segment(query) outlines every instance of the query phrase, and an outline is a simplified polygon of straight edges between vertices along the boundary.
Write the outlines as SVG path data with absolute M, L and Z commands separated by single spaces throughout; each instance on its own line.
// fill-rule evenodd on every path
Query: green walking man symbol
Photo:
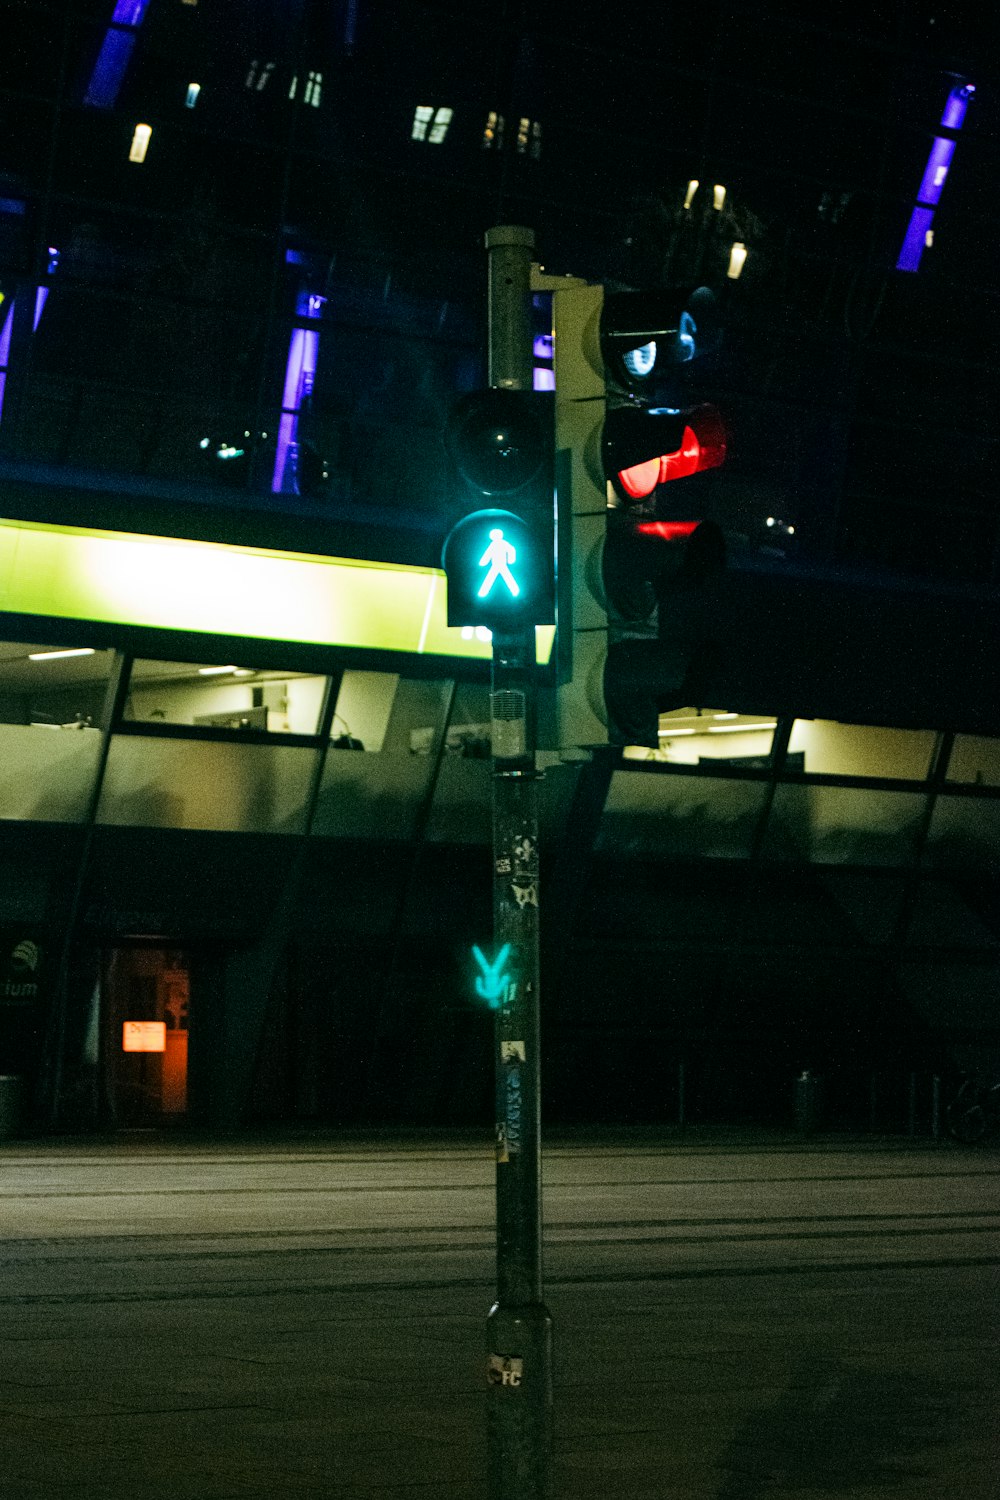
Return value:
M 510 566 L 516 559 L 516 551 L 513 545 L 504 538 L 502 529 L 498 527 L 490 530 L 490 541 L 479 563 L 480 567 L 489 567 L 488 571 L 478 590 L 478 597 L 484 599 L 489 595 L 496 580 L 501 577 L 514 598 L 520 594 L 519 585 L 510 570 Z

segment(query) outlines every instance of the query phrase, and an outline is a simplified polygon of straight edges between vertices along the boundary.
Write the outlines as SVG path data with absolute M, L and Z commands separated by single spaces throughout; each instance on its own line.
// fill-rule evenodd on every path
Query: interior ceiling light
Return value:
M 707 732 L 715 734 L 724 733 L 747 733 L 756 731 L 773 730 L 776 726 L 776 721 L 769 721 L 760 723 L 742 724 L 738 723 L 734 724 L 714 725 L 709 726 Z
M 96 648 L 81 647 L 47 650 L 28 654 L 28 659 L 34 661 L 52 660 L 93 655 Z
M 198 670 L 199 675 L 210 676 L 214 675 L 235 674 L 239 669 L 234 665 L 229 665 L 201 666 Z

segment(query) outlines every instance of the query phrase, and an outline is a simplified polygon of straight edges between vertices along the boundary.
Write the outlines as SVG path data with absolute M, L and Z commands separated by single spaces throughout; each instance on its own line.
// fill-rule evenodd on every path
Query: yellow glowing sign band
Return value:
M 110 531 L 0 520 L 0 611 L 147 628 L 468 659 L 488 659 L 492 650 L 488 637 L 446 625 L 446 582 L 443 572 L 434 569 Z M 554 634 L 552 627 L 536 628 L 536 656 L 541 664 L 550 659 Z

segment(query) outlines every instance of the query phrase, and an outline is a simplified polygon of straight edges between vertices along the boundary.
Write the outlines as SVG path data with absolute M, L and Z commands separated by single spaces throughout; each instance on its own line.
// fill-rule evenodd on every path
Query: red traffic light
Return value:
M 727 438 L 721 416 L 714 406 L 703 404 L 680 413 L 656 409 L 643 412 L 629 410 L 627 430 L 606 441 L 606 455 L 610 459 L 609 476 L 619 493 L 627 500 L 643 499 L 651 495 L 659 485 L 721 465 L 725 459 Z M 662 416 L 673 419 L 666 429 L 669 436 L 676 437 L 676 426 L 682 424 L 680 445 L 672 451 L 647 455 L 650 441 L 654 443 L 660 430 L 655 424 Z M 629 449 L 637 447 L 637 462 L 619 467 L 620 460 Z

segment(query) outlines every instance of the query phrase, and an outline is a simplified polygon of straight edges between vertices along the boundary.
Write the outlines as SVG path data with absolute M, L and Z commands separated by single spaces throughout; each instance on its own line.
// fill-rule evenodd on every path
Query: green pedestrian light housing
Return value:
M 444 434 L 450 473 L 450 511 L 459 514 L 444 543 L 442 562 L 448 582 L 448 624 L 455 626 L 484 626 L 492 630 L 515 630 L 525 626 L 555 623 L 554 576 L 555 525 L 553 451 L 553 407 L 551 394 L 493 388 L 461 396 L 451 410 Z

